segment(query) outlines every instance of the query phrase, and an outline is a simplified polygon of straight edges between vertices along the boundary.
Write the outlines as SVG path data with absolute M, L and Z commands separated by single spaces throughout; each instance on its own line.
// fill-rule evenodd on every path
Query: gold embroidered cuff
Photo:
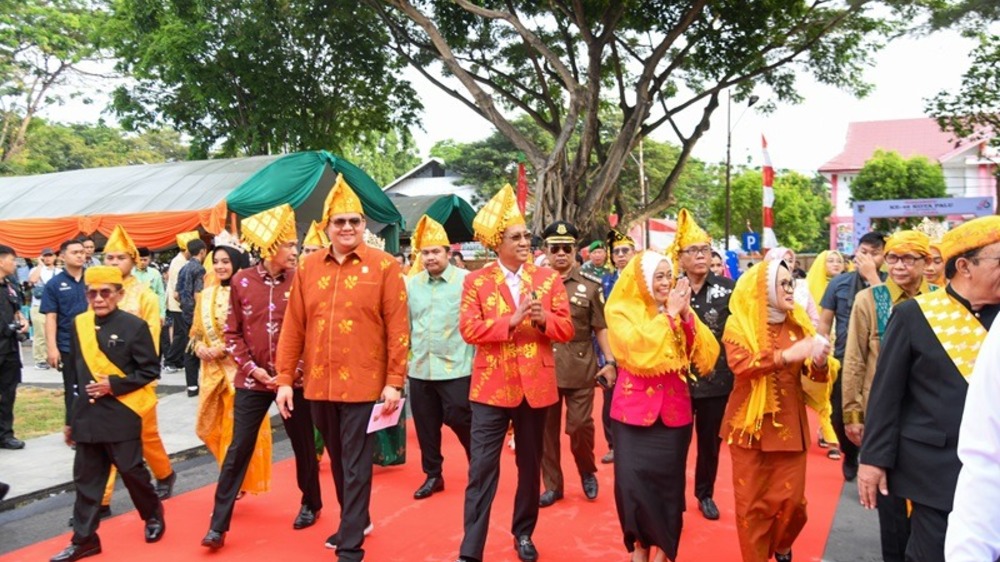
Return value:
M 844 411 L 844 424 L 864 424 L 864 416 L 862 412 L 856 411 Z

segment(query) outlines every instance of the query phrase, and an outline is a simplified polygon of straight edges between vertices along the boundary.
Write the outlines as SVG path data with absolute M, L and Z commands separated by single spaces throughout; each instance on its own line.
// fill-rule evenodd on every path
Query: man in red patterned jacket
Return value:
M 553 269 L 536 267 L 531 261 L 531 235 L 516 205 L 512 188 L 508 184 L 478 214 L 473 223 L 477 238 L 498 254 L 498 261 L 468 275 L 465 280 L 460 311 L 460 329 L 464 340 L 476 346 L 470 393 L 472 412 L 471 457 L 464 509 L 464 537 L 460 550 L 460 561 L 482 561 L 492 502 L 496 493 L 501 452 L 508 425 L 513 424 L 517 448 L 518 480 L 512 526 L 515 548 L 521 561 L 532 562 L 539 556 L 530 538 L 537 522 L 544 426 L 548 407 L 556 403 L 558 398 L 552 343 L 569 341 L 574 333 L 566 291 L 558 274 Z

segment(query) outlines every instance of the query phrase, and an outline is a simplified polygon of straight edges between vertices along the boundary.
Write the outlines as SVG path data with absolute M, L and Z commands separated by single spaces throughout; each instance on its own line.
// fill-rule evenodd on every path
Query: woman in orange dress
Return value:
M 806 392 L 804 384 L 810 381 L 820 383 L 808 387 L 825 390 L 831 360 L 829 342 L 817 334 L 805 310 L 794 300 L 795 282 L 784 260 L 758 263 L 739 279 L 730 300 L 730 315 L 723 337 L 728 362 L 734 374 L 734 387 L 727 406 L 721 437 L 728 440 L 732 460 L 738 536 L 743 560 L 747 562 L 765 562 L 773 556 L 780 562 L 790 561 L 792 544 L 806 523 L 805 474 L 810 432 L 805 410 Z
M 633 562 L 676 560 L 685 504 L 686 457 L 692 434 L 692 406 L 688 386 L 691 365 L 696 366 L 699 373 L 710 373 L 718 357 L 720 347 L 712 333 L 690 309 L 691 290 L 686 279 L 673 283 L 671 262 L 665 256 L 648 250 L 635 256 L 623 270 L 604 308 L 611 347 L 618 362 L 618 376 L 614 387 L 610 415 L 615 447 L 615 500 L 626 549 L 631 553 Z

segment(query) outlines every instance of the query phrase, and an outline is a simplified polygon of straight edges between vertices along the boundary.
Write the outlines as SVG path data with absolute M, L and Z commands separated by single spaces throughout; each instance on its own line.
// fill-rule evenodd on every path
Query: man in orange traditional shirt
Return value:
M 473 367 L 470 396 L 472 404 L 471 457 L 464 509 L 464 536 L 460 549 L 460 561 L 481 561 L 487 536 L 491 507 L 497 488 L 501 452 L 508 425 L 513 423 L 516 446 L 518 478 L 512 526 L 515 548 L 520 559 L 526 562 L 537 560 L 538 554 L 531 540 L 539 509 L 541 459 L 543 450 L 543 432 L 548 408 L 559 400 L 552 344 L 569 342 L 574 333 L 566 291 L 558 273 L 551 269 L 536 267 L 531 260 L 531 236 L 517 207 L 512 189 L 508 184 L 478 213 L 473 223 L 476 237 L 498 254 L 498 261 L 468 275 L 464 282 L 460 314 L 460 328 L 463 339 L 477 347 Z
M 277 349 L 278 393 L 277 402 L 283 416 L 288 416 L 292 407 L 292 383 L 301 378 L 306 398 L 309 402 L 313 420 L 328 448 L 341 515 L 339 530 L 327 539 L 327 545 L 335 548 L 339 560 L 357 562 L 364 558 L 363 535 L 369 519 L 373 458 L 373 441 L 366 428 L 376 400 L 382 400 L 381 416 L 396 412 L 406 373 L 410 334 L 405 282 L 399 265 L 392 255 L 364 244 L 365 218 L 360 200 L 339 175 L 324 207 L 323 220 L 332 243 L 329 249 L 312 253 L 301 262 L 293 283 Z M 302 371 L 296 370 L 301 357 L 304 363 Z

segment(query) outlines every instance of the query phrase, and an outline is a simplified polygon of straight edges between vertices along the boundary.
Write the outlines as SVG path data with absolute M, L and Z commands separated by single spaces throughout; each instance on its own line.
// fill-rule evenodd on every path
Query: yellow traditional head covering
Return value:
M 679 260 L 680 252 L 689 246 L 696 244 L 704 244 L 711 243 L 711 238 L 706 231 L 699 226 L 687 209 L 682 208 L 678 213 L 677 228 L 674 240 L 668 251 L 673 261 L 674 275 L 677 276 L 679 269 Z
M 831 278 L 827 272 L 826 261 L 831 256 L 840 256 L 843 261 L 842 255 L 836 251 L 825 250 L 819 253 L 815 258 L 807 273 L 806 280 L 811 295 L 817 304 L 821 301 Z
M 241 221 L 241 229 L 244 242 L 254 249 L 258 250 L 263 259 L 268 259 L 273 256 L 281 244 L 291 241 L 297 241 L 297 235 L 294 212 L 290 205 L 284 204 L 279 206 L 248 217 Z
M 129 255 L 134 262 L 138 262 L 139 254 L 136 246 L 131 238 L 120 224 L 115 226 L 106 243 L 104 249 L 104 253 L 125 253 Z
M 776 345 L 768 327 L 768 293 L 773 291 L 774 280 L 768 269 L 778 270 L 780 261 L 761 261 L 739 277 L 730 299 L 730 316 L 723 333 L 723 341 L 746 350 L 752 357 L 761 354 L 773 354 Z M 730 421 L 733 430 L 728 439 L 731 444 L 734 437 L 741 440 L 746 436 L 750 441 L 759 437 L 764 415 L 779 412 L 778 396 L 773 374 L 752 379 L 752 389 L 747 399 L 738 409 Z M 813 337 L 817 332 L 803 306 L 797 303 L 787 317 L 801 329 L 806 337 Z M 805 388 L 807 404 L 818 406 L 826 402 L 827 390 L 824 386 L 815 388 Z M 831 355 L 828 359 L 831 382 L 839 368 L 839 364 Z
M 884 253 L 916 253 L 925 256 L 930 256 L 930 239 L 925 233 L 915 230 L 903 230 L 893 234 L 887 239 L 885 244 Z
M 974 219 L 966 222 L 945 233 L 940 244 L 940 250 L 945 261 L 968 251 L 995 243 L 1000 241 L 1000 216 L 992 215 Z
M 198 231 L 191 231 L 187 232 L 184 232 L 176 235 L 176 242 L 178 246 L 182 251 L 186 251 L 188 242 L 200 238 Z
M 450 247 L 450 242 L 443 226 L 432 218 L 425 214 L 420 218 L 415 227 L 411 240 L 412 251 L 411 260 L 411 266 L 407 276 L 414 276 L 424 269 L 421 257 L 421 250 L 432 247 Z
M 123 285 L 123 275 L 121 271 L 118 267 L 110 266 L 93 266 L 86 268 L 84 275 L 85 284 L 88 286 L 104 284 Z
M 629 236 L 615 229 L 611 229 L 607 234 L 606 241 L 609 248 L 613 250 L 618 247 L 624 246 L 628 246 L 635 248 L 636 244 L 634 240 Z
M 658 264 L 670 261 L 666 256 L 652 251 L 643 251 L 630 261 L 623 270 L 611 293 L 605 306 L 605 313 L 612 350 L 619 365 L 638 376 L 655 376 L 670 372 L 676 372 L 683 378 L 687 378 L 690 366 L 694 366 L 699 374 L 706 375 L 711 373 L 720 352 L 718 341 L 695 314 L 694 321 L 696 326 L 694 347 L 688 353 L 678 326 L 675 331 L 666 315 L 661 313 L 649 287 L 648 281 Z
M 330 240 L 322 226 L 318 221 L 312 221 L 303 241 L 303 246 L 308 246 L 325 247 L 330 245 Z
M 506 184 L 477 214 L 473 221 L 473 227 L 476 238 L 487 247 L 493 249 L 498 247 L 504 232 L 509 226 L 526 224 L 525 220 L 518 208 L 515 193 L 510 184 Z
M 330 218 L 334 215 L 352 213 L 364 214 L 363 207 L 361 201 L 344 179 L 342 174 L 338 174 L 336 181 L 328 194 L 324 204 L 322 223 L 327 228 Z

